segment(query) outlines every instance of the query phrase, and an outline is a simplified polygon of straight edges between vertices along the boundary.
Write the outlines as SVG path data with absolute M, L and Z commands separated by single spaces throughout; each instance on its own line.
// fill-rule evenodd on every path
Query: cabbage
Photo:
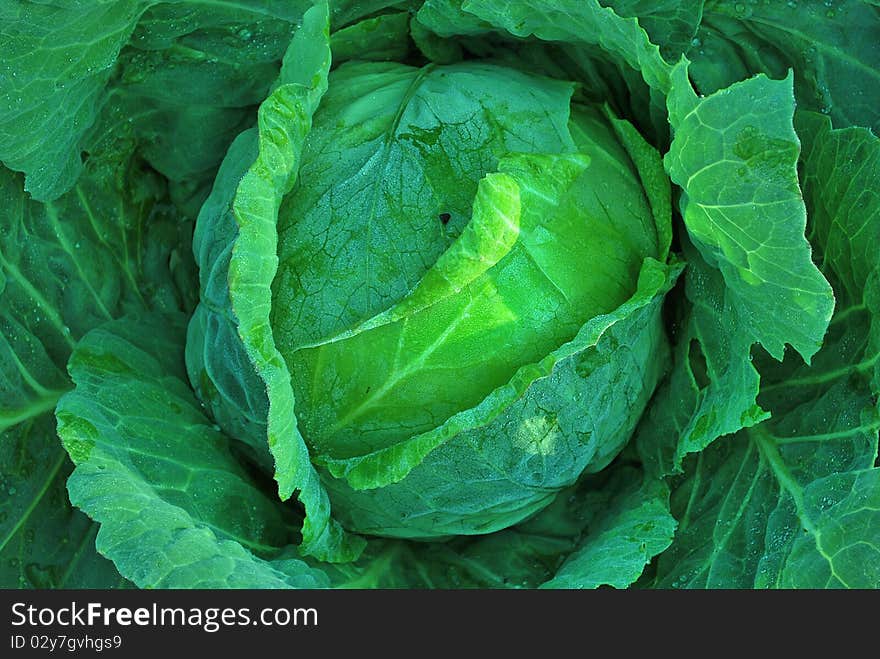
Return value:
M 497 1 L 204 3 L 116 0 L 0 5 L 0 433 L 0 585 L 8 587 L 276 588 L 365 587 L 725 588 L 880 587 L 878 256 L 874 247 L 880 234 L 877 6 L 863 2 L 731 3 L 556 0 Z

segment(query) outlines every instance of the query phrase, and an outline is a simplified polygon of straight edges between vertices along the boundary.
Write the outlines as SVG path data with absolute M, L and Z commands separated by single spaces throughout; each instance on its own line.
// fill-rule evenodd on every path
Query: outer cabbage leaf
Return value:
M 306 0 L 261 0 L 245 3 L 199 3 L 188 0 L 169 2 L 142 2 L 145 9 L 125 47 L 120 51 L 109 84 L 103 92 L 102 110 L 91 130 L 85 134 L 83 147 L 87 152 L 96 138 L 122 135 L 136 143 L 142 156 L 161 174 L 201 200 L 206 182 L 211 178 L 234 136 L 254 122 L 257 105 L 267 96 L 293 32 L 301 24 L 304 11 L 312 4 Z
M 86 0 L 62 0 L 50 3 L 3 0 L 0 9 L 0 162 L 26 174 L 26 188 L 37 200 L 53 200 L 71 188 L 83 169 L 83 156 L 108 137 L 123 137 L 136 143 L 147 160 L 164 175 L 187 189 L 180 194 L 196 194 L 195 207 L 204 198 L 201 189 L 216 169 L 233 137 L 253 122 L 256 109 L 277 76 L 283 54 L 305 11 L 313 4 L 310 0 L 254 0 L 244 3 L 207 3 L 190 0 L 113 0 L 97 3 Z M 334 25 L 341 25 L 391 4 L 386 0 L 377 2 L 334 2 Z
M 74 0 L 61 6 L 35 3 L 5 2 L 0 5 L 1 44 L 0 63 L 0 158 L 7 166 L 28 173 L 26 188 L 38 200 L 54 199 L 72 186 L 82 170 L 80 157 L 85 133 L 94 122 L 100 108 L 100 100 L 119 52 L 130 36 L 144 7 L 138 0 L 123 0 L 111 3 L 78 2 Z
M 114 562 L 119 572 L 141 588 L 263 588 L 318 587 L 328 584 L 323 574 L 290 557 L 285 548 L 297 535 L 298 521 L 293 510 L 268 494 L 264 482 L 248 471 L 243 456 L 235 452 L 236 442 L 223 435 L 205 416 L 186 381 L 182 366 L 185 319 L 180 315 L 153 315 L 115 321 L 89 333 L 76 347 L 68 368 L 77 387 L 59 402 L 57 413 L 59 434 L 76 467 L 67 482 L 72 503 L 101 525 L 96 540 L 97 550 Z
M 657 45 L 653 44 L 645 31 L 634 17 L 622 18 L 611 7 L 604 7 L 596 0 L 530 0 L 514 3 L 496 3 L 489 0 L 465 0 L 462 4 L 462 9 L 519 37 L 535 36 L 543 40 L 576 44 L 597 45 L 609 54 L 620 58 L 633 69 L 639 71 L 650 87 L 662 93 L 668 93 L 670 66 L 663 58 Z
M 658 561 L 655 585 L 683 587 L 879 587 L 880 575 L 876 568 L 880 554 L 880 471 L 876 466 L 880 420 L 878 412 L 878 261 L 871 238 L 880 230 L 880 200 L 871 189 L 880 171 L 880 141 L 864 128 L 832 130 L 826 117 L 804 114 L 796 122 L 804 143 L 802 184 L 810 213 L 810 231 L 823 271 L 833 284 L 840 302 L 824 345 L 809 366 L 791 355 L 780 364 L 765 359 L 761 361 L 762 386 L 759 401 L 772 415 L 769 420 L 720 441 L 686 462 L 685 475 L 674 491 L 672 509 L 681 524 L 674 544 Z
M 861 0 L 792 0 L 788 2 L 747 3 L 722 0 L 710 4 L 705 13 L 703 25 L 687 56 L 694 61 L 689 72 L 697 87 L 703 93 L 713 92 L 760 71 L 777 78 L 785 78 L 790 68 L 794 73 L 794 85 L 799 107 L 829 114 L 837 127 L 856 125 L 870 127 L 877 133 L 880 129 L 880 43 L 877 36 L 880 29 L 880 9 Z
M 602 499 L 600 508 L 593 512 L 593 518 L 584 530 L 577 547 L 564 561 L 551 579 L 541 584 L 541 588 L 595 588 L 606 585 L 624 589 L 636 581 L 652 558 L 667 549 L 671 543 L 677 522 L 669 512 L 669 491 L 665 484 L 649 475 L 638 486 L 638 477 L 629 470 L 621 470 L 613 480 L 602 485 L 601 496 L 595 492 L 584 492 L 586 498 Z
M 750 356 L 751 337 L 739 321 L 738 312 L 720 273 L 705 262 L 693 246 L 685 241 L 682 248 L 688 264 L 685 276 L 685 295 L 689 305 L 683 318 L 675 321 L 677 342 L 674 351 L 674 366 L 654 397 L 637 433 L 639 451 L 650 473 L 665 475 L 680 472 L 683 459 L 689 454 L 701 451 L 718 438 L 756 424 L 769 416 L 756 402 L 760 378 Z
M 120 588 L 129 584 L 118 573 L 112 563 L 96 552 L 94 544 L 98 528 L 83 513 L 70 505 L 66 489 L 66 479 L 72 469 L 69 460 L 55 433 L 55 420 L 52 414 L 45 413 L 22 422 L 0 435 L 0 492 L 3 496 L 0 505 L 0 588 Z
M 753 339 L 779 360 L 788 342 L 807 360 L 819 349 L 833 308 L 832 290 L 810 259 L 811 248 L 804 235 L 807 215 L 798 184 L 796 170 L 799 142 L 792 125 L 794 102 L 790 81 L 773 81 L 761 76 L 734 85 L 711 96 L 699 99 L 690 86 L 685 65 L 675 68 L 674 85 L 668 101 L 675 137 L 665 160 L 671 178 L 685 190 L 680 205 L 689 234 L 704 258 L 722 272 L 740 319 Z
M 426 54 L 430 59 L 456 61 L 464 49 L 479 57 L 489 57 L 524 70 L 530 70 L 564 80 L 578 80 L 584 84 L 579 90 L 594 102 L 611 104 L 618 111 L 630 107 L 634 110 L 625 115 L 632 121 L 638 120 L 645 137 L 657 136 L 657 142 L 664 141 L 669 131 L 663 97 L 668 85 L 668 66 L 635 18 L 623 19 L 597 2 L 546 3 L 542 1 L 522 3 L 467 2 L 432 0 L 422 6 L 413 25 L 423 27 L 429 38 L 421 38 L 420 30 L 412 29 L 418 45 L 427 44 Z M 551 49 L 528 38 L 531 34 L 555 44 Z M 668 16 L 661 6 L 660 15 Z M 478 40 L 469 35 L 483 35 Z M 466 35 L 449 39 L 453 35 Z
M 441 37 L 448 37 L 456 35 L 477 35 L 484 34 L 493 30 L 493 25 L 476 17 L 471 13 L 463 10 L 463 0 L 426 0 L 421 6 L 416 16 L 419 23 Z
M 701 20 L 705 0 L 606 0 L 603 4 L 612 8 L 622 17 L 636 17 L 647 32 L 652 42 L 659 46 L 662 54 L 668 59 L 674 59 L 690 49 Z
M 174 282 L 180 274 L 184 290 L 189 287 L 185 269 L 168 269 L 187 242 L 173 218 L 156 205 L 163 189 L 156 179 L 131 162 L 127 153 L 110 150 L 97 153 L 74 189 L 54 202 L 40 204 L 28 198 L 21 176 L 0 167 L 0 235 L 0 421 L 0 479 L 5 493 L 0 508 L 0 583 L 9 586 L 99 587 L 121 585 L 111 565 L 94 553 L 94 527 L 69 505 L 63 485 L 71 467 L 55 433 L 52 411 L 59 397 L 71 386 L 64 368 L 73 346 L 84 333 L 101 322 L 144 308 L 176 308 L 186 305 L 187 295 L 179 295 Z
M 669 492 L 663 484 L 656 480 L 643 482 L 637 469 L 623 461 L 598 474 L 584 478 L 578 485 L 563 491 L 552 504 L 532 518 L 515 526 L 492 534 L 457 538 L 441 543 L 415 543 L 393 540 L 371 540 L 363 555 L 356 563 L 332 566 L 327 572 L 334 587 L 345 588 L 594 588 L 601 586 L 627 587 L 640 575 L 647 561 L 671 542 L 676 523 L 669 513 Z
M 288 499 L 295 489 L 306 510 L 302 534 L 304 552 L 324 560 L 351 560 L 362 548 L 362 541 L 346 535 L 330 517 L 329 503 L 295 423 L 293 395 L 287 366 L 276 349 L 268 321 L 271 304 L 271 282 L 277 266 L 275 224 L 281 199 L 296 179 L 303 143 L 311 127 L 312 116 L 326 88 L 330 62 L 328 8 L 325 2 L 310 9 L 288 48 L 276 87 L 260 108 L 256 130 L 241 135 L 200 215 L 194 248 L 201 269 L 203 302 L 191 321 L 187 360 L 190 379 L 204 400 L 233 431 L 246 427 L 253 446 L 255 429 L 265 426 L 281 498 Z

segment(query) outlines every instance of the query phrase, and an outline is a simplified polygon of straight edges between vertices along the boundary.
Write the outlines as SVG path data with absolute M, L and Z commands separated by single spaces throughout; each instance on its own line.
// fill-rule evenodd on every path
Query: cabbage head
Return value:
M 669 351 L 660 321 L 660 300 L 673 271 L 665 265 L 670 228 L 668 183 L 664 188 L 659 156 L 632 127 L 598 107 L 572 102 L 573 84 L 477 61 L 417 67 L 394 63 L 350 62 L 333 71 L 299 156 L 295 183 L 274 187 L 278 211 L 261 219 L 273 226 L 267 257 L 279 258 L 260 322 L 269 329 L 283 383 L 268 395 L 290 401 L 296 426 L 274 434 L 270 415 L 269 434 L 276 443 L 304 442 L 329 493 L 333 511 L 347 527 L 362 533 L 418 538 L 490 532 L 506 528 L 545 507 L 583 473 L 602 470 L 623 447 L 665 367 Z M 253 402 L 236 398 L 236 392 L 253 390 L 242 373 L 225 369 L 228 334 L 209 337 L 203 328 L 216 325 L 208 305 L 196 311 L 188 342 L 190 375 L 220 417 L 253 418 Z M 215 186 L 199 218 L 197 245 L 227 217 L 229 188 Z M 257 192 L 240 170 L 231 175 L 242 180 L 231 203 L 233 216 Z M 237 285 L 260 286 L 259 273 L 243 264 Z M 649 195 L 630 151 L 640 156 L 648 182 L 661 181 Z M 242 139 L 241 148 L 259 149 L 256 130 Z M 653 214 L 650 197 L 657 194 L 666 213 Z M 253 350 L 251 333 L 236 344 Z

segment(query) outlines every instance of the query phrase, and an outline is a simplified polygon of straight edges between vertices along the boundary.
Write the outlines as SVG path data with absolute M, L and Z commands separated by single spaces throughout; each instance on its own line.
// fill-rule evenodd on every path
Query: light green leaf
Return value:
M 648 477 L 640 487 L 635 473 L 624 472 L 627 478 L 602 484 L 605 497 L 600 508 L 594 511 L 577 547 L 566 559 L 551 580 L 541 584 L 540 588 L 563 588 L 586 589 L 608 585 L 617 588 L 626 588 L 636 581 L 652 558 L 666 549 L 671 544 L 677 523 L 669 511 L 669 493 L 666 484 Z
M 520 234 L 520 189 L 515 179 L 505 173 L 490 173 L 480 182 L 473 203 L 473 216 L 453 245 L 439 257 L 434 265 L 403 300 L 393 307 L 368 319 L 353 329 L 329 339 L 326 343 L 334 343 L 372 329 L 400 321 L 446 300 L 471 284 L 509 254 L 516 244 Z M 582 172 L 586 160 L 573 156 L 570 160 L 575 171 Z M 558 173 L 563 176 L 568 173 L 560 166 Z
M 239 231 L 229 264 L 229 283 L 230 301 L 248 355 L 265 384 L 269 402 L 267 430 L 269 447 L 275 460 L 275 472 L 281 498 L 287 499 L 296 488 L 306 511 L 303 527 L 303 552 L 324 560 L 350 560 L 362 550 L 362 541 L 346 535 L 330 516 L 329 501 L 310 460 L 310 455 L 297 427 L 289 371 L 275 345 L 269 323 L 271 304 L 271 282 L 275 274 L 277 233 L 275 224 L 283 195 L 293 184 L 298 173 L 303 142 L 311 127 L 312 116 L 327 86 L 327 74 L 330 63 L 328 13 L 325 5 L 317 5 L 305 14 L 303 26 L 291 42 L 290 53 L 299 50 L 312 66 L 311 72 L 301 68 L 302 59 L 288 56 L 291 66 L 282 69 L 281 84 L 261 106 L 259 114 L 257 158 L 242 178 L 233 201 L 233 214 Z
M 806 212 L 798 185 L 796 167 L 800 144 L 791 124 L 795 105 L 790 81 L 773 81 L 761 75 L 701 99 L 694 93 L 687 78 L 687 65 L 676 66 L 668 105 L 675 136 L 665 161 L 672 180 L 682 188 L 681 208 L 688 233 L 706 261 L 721 271 L 742 325 L 771 355 L 781 360 L 786 343 L 791 345 L 808 361 L 819 348 L 834 306 L 831 288 L 811 261 L 811 247 L 805 238 Z
M 202 288 L 208 292 L 191 325 L 187 361 L 190 376 L 213 406 L 229 400 L 247 405 L 230 413 L 236 429 L 249 425 L 252 444 L 254 430 L 265 428 L 281 499 L 287 499 L 296 491 L 307 512 L 303 525 L 303 552 L 324 560 L 351 560 L 362 548 L 361 540 L 346 535 L 330 517 L 329 502 L 310 460 L 309 452 L 297 428 L 289 371 L 275 344 L 268 320 L 271 307 L 271 284 L 277 265 L 276 222 L 282 197 L 293 184 L 299 171 L 301 150 L 312 123 L 312 116 L 327 86 L 327 74 L 330 64 L 328 7 L 324 2 L 307 11 L 285 57 L 277 86 L 260 107 L 257 129 L 239 138 L 221 172 L 220 181 L 236 180 L 235 187 L 217 187 L 200 215 L 195 248 L 202 271 Z M 222 341 L 223 353 L 213 349 L 214 341 Z M 200 336 L 205 327 L 213 327 L 207 339 Z M 219 382 L 212 379 L 211 373 L 223 376 Z M 225 358 L 231 348 L 232 364 Z
M 662 262 L 668 258 L 673 236 L 671 184 L 665 172 L 660 155 L 646 140 L 630 122 L 615 117 L 611 111 L 606 108 L 605 114 L 618 140 L 625 150 L 636 169 L 654 218 L 657 237 L 658 257 Z
M 409 33 L 410 14 L 406 12 L 393 12 L 364 19 L 354 24 L 333 32 L 331 36 L 331 48 L 334 64 L 354 59 L 380 61 L 406 60 L 410 50 Z

